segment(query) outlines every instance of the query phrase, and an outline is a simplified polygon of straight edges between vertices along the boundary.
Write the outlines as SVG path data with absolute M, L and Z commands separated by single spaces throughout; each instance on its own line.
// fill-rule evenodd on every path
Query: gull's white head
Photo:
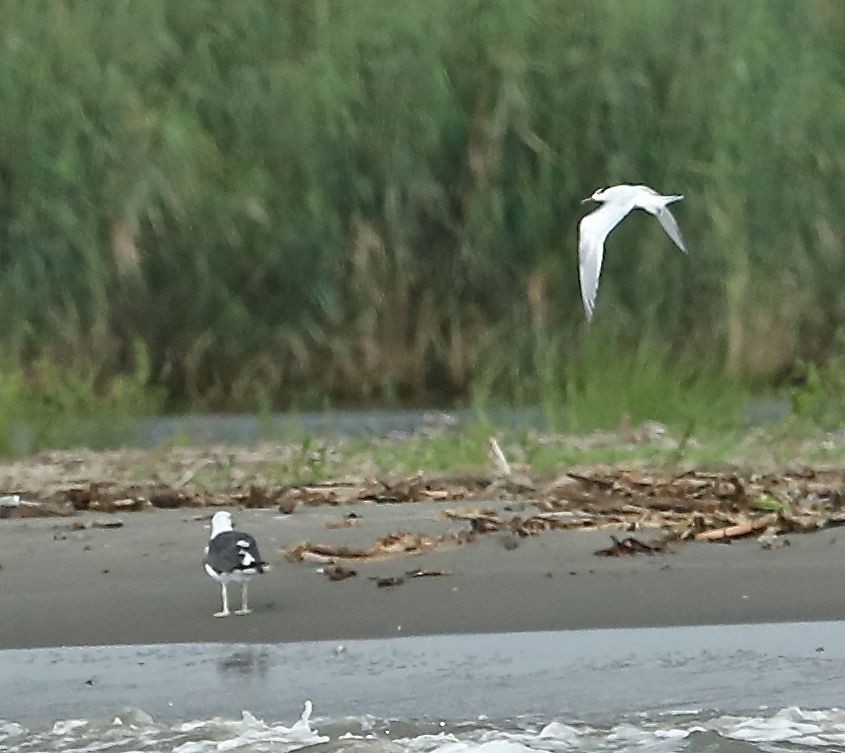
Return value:
M 599 188 L 594 191 L 592 195 L 582 200 L 581 203 L 583 204 L 591 201 L 602 202 L 604 193 L 609 189 L 606 188 Z
M 233 530 L 232 515 L 227 511 L 219 511 L 212 516 L 211 527 L 211 538 L 213 538 L 220 533 Z

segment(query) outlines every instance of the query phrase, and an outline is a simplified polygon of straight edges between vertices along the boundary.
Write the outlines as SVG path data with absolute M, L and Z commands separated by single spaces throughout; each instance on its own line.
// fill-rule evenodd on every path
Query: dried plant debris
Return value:
M 782 474 L 757 475 L 753 474 L 692 472 L 669 476 L 615 469 L 602 472 L 573 472 L 540 488 L 534 503 L 542 512 L 532 515 L 505 515 L 489 507 L 470 507 L 445 510 L 444 515 L 449 519 L 467 521 L 474 533 L 481 534 L 504 531 L 523 537 L 550 530 L 620 528 L 627 530 L 662 530 L 668 539 L 707 541 L 733 540 L 771 530 L 773 535 L 796 532 L 806 532 L 845 524 L 845 473 L 839 470 L 820 471 L 803 469 Z
M 73 515 L 75 511 L 69 503 L 49 500 L 43 501 L 36 501 L 23 499 L 18 495 L 7 495 L 0 498 L 0 518 L 23 518 L 46 517 L 64 517 Z
M 98 519 L 93 521 L 92 526 L 96 528 L 108 529 L 111 528 L 118 528 L 123 527 L 124 524 L 122 520 L 118 519 L 113 519 L 105 518 L 103 519 Z
M 775 512 L 754 518 L 738 518 L 736 522 L 730 525 L 707 529 L 695 533 L 694 538 L 698 541 L 715 541 L 722 539 L 740 538 L 756 532 L 774 528 L 778 522 L 778 516 Z
M 301 504 L 309 506 L 324 505 L 339 505 L 358 502 L 395 503 L 434 501 L 461 498 L 486 487 L 493 483 L 469 479 L 427 479 L 418 474 L 411 477 L 394 481 L 376 480 L 355 480 L 287 487 L 280 495 L 281 504 L 289 507 Z
M 287 485 L 267 483 L 256 470 L 277 462 L 290 448 L 270 447 L 261 449 L 219 448 L 172 451 L 146 482 L 128 482 L 132 466 L 150 457 L 134 452 L 89 454 L 45 453 L 28 461 L 8 464 L 0 478 L 0 518 L 67 516 L 84 511 L 106 514 L 177 508 L 214 508 L 222 505 L 274 509 L 289 513 L 302 506 L 360 503 L 419 503 L 448 500 L 468 506 L 446 514 L 463 526 L 434 544 L 423 539 L 408 548 L 399 547 L 398 554 L 415 553 L 448 544 L 461 544 L 488 533 L 500 532 L 520 539 L 553 530 L 620 528 L 629 532 L 658 529 L 679 540 L 724 541 L 757 536 L 769 529 L 776 536 L 845 524 L 845 469 L 838 467 L 795 467 L 775 474 L 733 470 L 710 472 L 691 470 L 681 473 L 648 471 L 636 466 L 575 468 L 556 478 L 531 476 L 529 467 L 504 458 L 512 474 L 508 476 L 499 457 L 498 471 L 487 475 L 442 476 L 420 473 L 393 479 L 346 477 L 333 481 Z M 488 507 L 498 501 L 524 505 L 519 514 Z M 210 492 L 201 481 L 222 473 L 227 480 Z M 388 547 L 349 558 L 398 556 Z M 324 561 L 338 555 L 303 551 L 303 555 Z M 350 516 L 329 527 L 347 527 L 356 523 Z
M 288 515 L 293 513 L 300 502 L 293 496 L 283 497 L 278 506 L 278 512 Z
M 454 531 L 435 536 L 418 533 L 397 532 L 378 540 L 371 546 L 362 548 L 302 542 L 291 547 L 284 551 L 285 557 L 292 562 L 304 561 L 331 564 L 342 561 L 384 560 L 404 556 L 413 556 L 436 550 L 445 545 L 456 545 L 461 543 L 461 537 Z
M 325 525 L 327 529 L 335 529 L 355 527 L 360 523 L 360 516 L 353 512 L 346 514 L 342 520 L 338 521 L 329 522 Z
M 369 579 L 376 582 L 377 587 L 382 588 L 388 588 L 403 584 L 405 580 L 404 576 L 385 576 L 381 577 L 372 577 Z
M 405 572 L 404 575 L 394 576 L 374 576 L 369 579 L 374 581 L 379 588 L 388 588 L 404 584 L 408 580 L 419 578 L 436 577 L 446 576 L 451 573 L 440 571 L 417 568 Z
M 766 529 L 757 539 L 763 549 L 778 549 L 778 548 L 791 546 L 790 540 L 784 536 L 778 536 L 777 528 L 773 526 Z
M 323 571 L 324 573 L 330 581 L 342 581 L 357 576 L 357 571 L 337 565 L 326 567 Z
M 104 483 L 92 483 L 82 486 L 72 486 L 45 494 L 29 493 L 27 496 L 36 498 L 24 500 L 18 495 L 9 495 L 0 499 L 7 500 L 6 504 L 0 503 L 0 517 L 34 517 L 67 516 L 80 512 L 89 511 L 105 513 L 126 512 L 137 512 L 151 507 L 168 508 L 203 504 L 192 496 L 179 493 L 167 488 L 151 487 L 125 487 Z M 228 500 L 221 500 L 218 504 L 227 504 Z
M 609 547 L 597 550 L 594 555 L 609 557 L 621 557 L 642 554 L 652 555 L 667 551 L 667 540 L 643 541 L 634 537 L 627 537 L 623 539 L 619 539 L 615 536 L 611 535 L 611 539 L 612 543 Z
M 440 577 L 451 575 L 451 573 L 445 571 L 435 570 L 430 570 L 419 568 L 413 569 L 405 572 L 405 576 L 409 578 L 417 578 Z
M 681 540 L 718 541 L 756 535 L 769 528 L 775 535 L 793 532 L 808 532 L 845 523 L 845 473 L 840 469 L 820 469 L 800 468 L 777 474 L 706 473 L 695 471 L 669 476 L 617 469 L 601 472 L 571 473 L 544 490 L 537 504 L 544 510 L 567 510 L 586 519 L 592 517 L 594 522 L 585 521 L 585 527 L 597 528 L 612 524 L 632 530 L 658 528 Z M 554 495 L 555 488 L 563 493 Z
M 560 530 L 585 527 L 596 522 L 594 518 L 575 515 L 567 511 L 550 512 L 524 516 L 520 515 L 502 516 L 491 509 L 465 508 L 461 509 L 446 509 L 443 513 L 448 519 L 469 521 L 473 533 L 490 533 L 504 531 L 509 531 L 521 537 L 525 537 L 550 530 Z

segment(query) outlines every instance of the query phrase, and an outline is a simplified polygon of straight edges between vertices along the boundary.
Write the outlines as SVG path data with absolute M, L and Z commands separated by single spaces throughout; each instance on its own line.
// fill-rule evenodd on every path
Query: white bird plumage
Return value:
M 248 607 L 248 582 L 254 575 L 266 572 L 270 568 L 261 558 L 256 541 L 251 535 L 234 530 L 232 516 L 228 511 L 218 511 L 212 518 L 210 539 L 205 549 L 204 567 L 207 574 L 221 584 L 222 609 L 213 616 L 218 617 L 226 617 L 230 615 L 227 587 L 228 583 L 239 583 L 241 587 L 241 609 L 235 611 L 235 615 L 248 615 L 251 611 Z
M 683 195 L 662 195 L 647 186 L 622 184 L 604 189 L 599 189 L 581 203 L 593 201 L 601 203 L 599 208 L 582 218 L 579 224 L 579 272 L 583 303 L 588 321 L 593 316 L 604 251 L 605 240 L 611 231 L 634 209 L 641 209 L 656 217 L 667 234 L 682 252 L 687 252 L 678 224 L 666 205 L 684 199 Z

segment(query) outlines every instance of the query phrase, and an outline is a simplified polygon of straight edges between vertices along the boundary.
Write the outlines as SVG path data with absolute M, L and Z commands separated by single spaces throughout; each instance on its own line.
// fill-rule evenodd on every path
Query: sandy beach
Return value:
M 97 528 L 91 524 L 104 516 L 88 512 L 69 518 L 0 520 L 0 645 L 1 649 L 56 646 L 193 642 L 288 642 L 440 634 L 791 621 L 836 620 L 845 616 L 845 591 L 835 586 L 845 575 L 845 536 L 836 529 L 787 536 L 790 545 L 768 550 L 754 539 L 723 543 L 678 543 L 668 553 L 622 557 L 596 557 L 594 551 L 610 543 L 610 531 L 552 531 L 520 539 L 498 532 L 477 537 L 473 543 L 449 546 L 423 555 L 348 564 L 358 574 L 343 581 L 330 581 L 319 562 L 287 562 L 281 551 L 300 542 L 366 547 L 387 534 L 404 531 L 434 535 L 467 528 L 465 522 L 446 519 L 441 513 L 454 502 L 301 507 L 288 516 L 273 510 L 234 510 L 238 527 L 255 535 L 272 570 L 254 581 L 251 591 L 252 616 L 215 619 L 212 615 L 219 607 L 219 587 L 202 572 L 201 559 L 209 528 L 208 509 L 147 510 L 105 516 L 124 523 L 120 528 Z M 412 578 L 392 587 L 379 587 L 375 579 L 400 576 L 412 569 L 439 571 L 446 575 Z M 358 516 L 355 527 L 339 527 L 351 512 Z M 648 540 L 647 530 L 636 535 Z

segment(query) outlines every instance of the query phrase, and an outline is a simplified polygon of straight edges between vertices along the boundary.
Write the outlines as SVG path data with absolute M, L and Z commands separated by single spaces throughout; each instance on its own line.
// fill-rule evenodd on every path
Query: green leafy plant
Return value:
M 43 449 L 116 446 L 130 439 L 133 422 L 140 417 L 158 412 L 162 405 L 161 390 L 149 386 L 149 365 L 142 350 L 138 348 L 134 373 L 99 380 L 94 371 L 67 370 L 45 360 L 36 361 L 25 373 L 22 369 L 0 369 L 0 454 L 21 454 Z
M 769 380 L 789 370 L 795 356 L 824 361 L 829 333 L 844 321 L 845 155 L 841 147 L 845 107 L 845 5 L 817 0 L 644 0 L 635 4 L 608 0 L 417 0 L 334 2 L 303 0 L 48 2 L 5 0 L 1 32 L 0 102 L 0 349 L 29 373 L 41 358 L 83 375 L 96 362 L 96 382 L 68 386 L 73 405 L 122 383 L 134 342 L 143 342 L 150 355 L 150 383 L 164 388 L 168 408 L 247 410 L 266 407 L 466 402 L 481 379 L 492 402 L 566 393 L 573 423 L 612 422 L 629 402 L 643 416 L 680 402 L 682 392 L 634 356 L 636 395 L 616 375 L 626 364 L 581 354 L 582 327 L 575 246 L 581 199 L 600 184 L 637 180 L 688 196 L 676 209 L 692 254 L 678 255 L 649 219 L 634 217 L 610 236 L 594 328 L 635 354 L 656 332 L 671 354 L 697 352 L 702 378 L 683 367 L 683 385 L 699 395 L 714 395 L 710 374 Z M 631 393 L 602 408 L 601 395 Z

